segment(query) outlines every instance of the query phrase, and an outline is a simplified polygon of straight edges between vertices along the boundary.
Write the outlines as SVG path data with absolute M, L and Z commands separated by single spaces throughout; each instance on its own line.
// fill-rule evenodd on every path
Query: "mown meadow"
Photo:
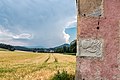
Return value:
M 75 71 L 76 61 L 75 63 L 76 59 L 75 56 L 71 55 L 67 55 L 55 53 L 34 53 L 30 52 L 14 51 L 15 52 L 2 50 L 0 52 L 0 80 L 50 80 L 52 76 L 53 77 L 59 70 L 60 72 L 64 70 L 69 74 L 75 75 Z

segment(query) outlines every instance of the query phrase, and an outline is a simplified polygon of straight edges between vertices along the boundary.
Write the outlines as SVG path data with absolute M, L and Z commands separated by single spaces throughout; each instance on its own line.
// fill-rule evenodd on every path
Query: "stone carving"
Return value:
M 79 52 L 78 50 L 78 56 L 87 56 L 100 57 L 102 56 L 103 40 L 101 39 L 80 39 L 78 43 L 78 48 Z

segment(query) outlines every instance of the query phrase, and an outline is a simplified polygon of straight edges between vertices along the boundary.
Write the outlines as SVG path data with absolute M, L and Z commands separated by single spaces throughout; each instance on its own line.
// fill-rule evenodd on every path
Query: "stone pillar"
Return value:
M 77 44 L 77 57 L 76 62 L 77 60 L 76 76 L 76 80 L 120 80 L 120 37 L 120 0 L 77 0 L 77 6 L 78 10 L 77 23 Z

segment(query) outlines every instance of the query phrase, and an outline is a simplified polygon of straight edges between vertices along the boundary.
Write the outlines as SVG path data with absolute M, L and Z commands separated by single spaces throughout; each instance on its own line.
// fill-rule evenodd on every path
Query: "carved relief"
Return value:
M 101 39 L 82 39 L 80 40 L 79 40 L 78 44 L 78 48 L 79 52 L 78 50 L 78 56 L 87 56 L 100 57 L 102 56 L 103 40 Z

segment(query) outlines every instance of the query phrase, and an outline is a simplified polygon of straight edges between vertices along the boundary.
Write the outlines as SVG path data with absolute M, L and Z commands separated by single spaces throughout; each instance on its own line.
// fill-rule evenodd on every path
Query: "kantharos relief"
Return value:
M 77 56 L 86 56 L 97 57 L 101 57 L 103 52 L 102 48 L 103 50 L 103 40 L 101 39 L 80 39 L 78 42 L 78 51 Z

